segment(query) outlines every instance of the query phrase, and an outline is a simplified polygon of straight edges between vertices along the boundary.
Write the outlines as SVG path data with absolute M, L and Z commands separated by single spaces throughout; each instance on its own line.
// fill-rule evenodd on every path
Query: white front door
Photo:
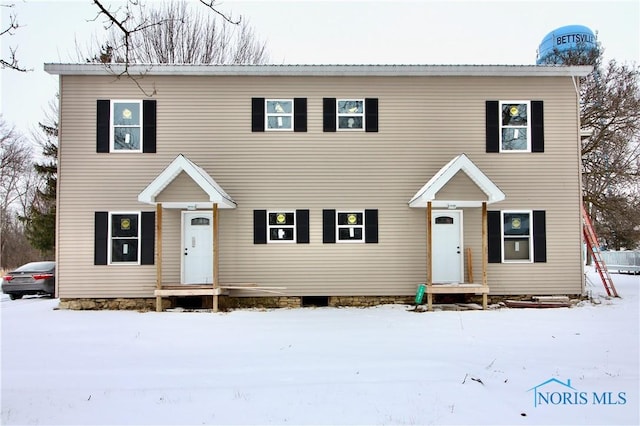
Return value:
M 204 284 L 213 282 L 213 233 L 212 212 L 183 212 L 182 265 L 182 284 Z
M 433 283 L 461 283 L 463 280 L 463 261 L 462 228 L 462 211 L 458 210 L 447 210 L 445 211 L 434 211 L 432 215 L 432 279 Z

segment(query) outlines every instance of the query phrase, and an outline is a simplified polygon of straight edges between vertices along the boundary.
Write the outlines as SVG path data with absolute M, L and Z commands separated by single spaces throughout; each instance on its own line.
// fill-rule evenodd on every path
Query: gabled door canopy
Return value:
M 448 208 L 452 206 L 459 207 L 481 207 L 483 202 L 489 204 L 505 200 L 505 194 L 473 163 L 464 153 L 455 157 L 435 174 L 414 196 L 409 202 L 409 206 L 415 208 L 425 208 L 430 201 L 433 207 L 440 208 Z M 436 200 L 436 195 L 459 171 L 463 171 L 487 196 L 487 200 Z
M 217 204 L 219 208 L 236 208 L 237 204 L 207 172 L 188 159 L 184 155 L 180 154 L 138 195 L 138 201 L 149 204 L 157 205 L 156 198 L 181 172 L 185 172 L 209 197 L 209 202 L 197 201 L 161 202 L 164 208 L 177 208 L 186 209 L 211 208 L 211 204 Z

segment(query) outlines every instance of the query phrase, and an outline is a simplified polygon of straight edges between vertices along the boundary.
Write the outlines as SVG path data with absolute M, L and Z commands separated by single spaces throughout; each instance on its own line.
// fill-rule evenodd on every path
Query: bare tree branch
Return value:
M 102 16 L 105 20 L 105 28 L 108 32 L 108 40 L 97 49 L 100 53 L 91 55 L 86 61 L 104 63 L 106 68 L 113 70 L 110 64 L 120 64 L 119 71 L 114 73 L 117 78 L 125 76 L 131 79 L 146 96 L 154 96 L 155 88 L 144 88 L 141 81 L 151 64 L 162 63 L 226 63 L 231 58 L 237 58 L 237 53 L 229 54 L 227 47 L 234 44 L 233 36 L 224 24 L 239 25 L 242 19 L 236 20 L 218 10 L 217 2 L 213 0 L 200 0 L 200 3 L 223 19 L 222 29 L 218 30 L 211 19 L 206 18 L 201 14 L 188 12 L 186 3 L 171 1 L 165 9 L 147 10 L 136 0 L 127 0 L 124 5 L 114 10 L 106 7 L 103 0 L 92 0 L 98 9 L 95 20 Z M 252 40 L 239 43 L 258 50 L 256 55 L 245 54 L 239 57 L 243 60 L 261 60 L 266 57 L 264 46 Z M 148 64 L 142 73 L 134 75 L 131 71 L 131 64 Z M 243 25 L 240 37 L 255 37 L 250 29 Z M 203 56 L 199 49 L 204 46 L 208 54 Z
M 640 148 L 640 69 L 635 65 L 619 65 L 614 60 L 603 66 L 602 61 L 603 50 L 598 44 L 595 48 L 586 44 L 564 52 L 556 51 L 544 62 L 553 64 L 570 65 L 590 64 L 594 66 L 593 72 L 581 80 L 580 104 L 580 116 L 582 128 L 590 135 L 582 140 L 581 152 L 583 169 L 582 176 L 584 201 L 591 206 L 590 213 L 599 235 L 611 248 L 625 247 L 631 249 L 640 244 Z
M 9 47 L 9 58 L 0 58 L 0 69 L 11 69 L 16 71 L 23 72 L 32 71 L 20 66 L 16 55 L 17 47 L 13 48 Z M 9 13 L 9 22 L 6 27 L 0 29 L 0 37 L 5 36 L 11 36 L 15 34 L 15 30 L 21 27 L 18 22 L 15 13 Z M 10 8 L 14 7 L 13 3 L 8 5 L 0 5 L 0 7 L 5 7 Z
M 176 1 L 143 7 L 137 0 L 129 0 L 122 6 L 117 9 L 109 9 L 102 0 L 92 0 L 98 9 L 95 19 L 102 17 L 105 19 L 106 40 L 95 42 L 88 49 L 88 54 L 77 49 L 82 60 L 104 64 L 118 78 L 125 76 L 131 79 L 146 96 L 155 95 L 155 88 L 144 87 L 142 79 L 153 64 L 248 64 L 265 63 L 267 59 L 265 43 L 258 40 L 253 30 L 245 21 L 235 20 L 217 9 L 217 2 L 208 0 L 200 0 L 200 4 L 215 14 L 200 13 L 191 9 L 189 3 Z M 136 69 L 133 73 L 132 65 L 136 65 Z
M 583 80 L 581 87 L 581 125 L 591 133 L 582 143 L 584 201 L 592 205 L 592 217 L 598 233 L 609 247 L 617 249 L 624 247 L 632 249 L 640 240 L 640 211 L 639 207 L 640 193 L 639 178 L 640 174 L 640 69 L 635 66 L 620 65 L 612 61 L 605 67 L 599 67 L 589 76 Z
M 229 23 L 236 25 L 240 24 L 242 18 L 240 17 L 237 21 L 232 19 L 232 17 L 221 12 L 217 9 L 217 2 L 214 0 L 207 1 L 203 0 L 199 0 L 200 2 L 201 3 L 209 8 L 215 13 L 223 18 L 223 19 Z
M 22 180 L 31 166 L 31 158 L 32 152 L 31 148 L 24 140 L 21 136 L 16 133 L 15 128 L 8 126 L 0 116 L 0 208 L 7 209 L 23 195 L 24 189 Z

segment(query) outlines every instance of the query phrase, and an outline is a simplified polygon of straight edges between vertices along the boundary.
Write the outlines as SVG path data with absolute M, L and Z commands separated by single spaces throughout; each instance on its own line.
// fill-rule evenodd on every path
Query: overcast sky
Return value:
M 311 64 L 535 64 L 537 47 L 548 32 L 563 26 L 577 24 L 586 26 L 594 31 L 605 50 L 605 61 L 612 59 L 622 62 L 640 64 L 640 0 L 565 1 L 526 1 L 522 0 L 494 1 L 439 1 L 433 0 L 341 1 L 270 1 L 220 0 L 220 10 L 242 16 L 253 26 L 258 36 L 266 41 L 272 64 Z M 7 25 L 9 11 L 16 14 L 21 27 L 12 37 L 1 37 L 2 58 L 7 58 L 9 47 L 16 48 L 20 65 L 33 70 L 27 73 L 4 70 L 0 71 L 1 112 L 5 121 L 24 134 L 28 134 L 44 116 L 58 89 L 58 78 L 43 72 L 43 64 L 51 62 L 77 62 L 76 43 L 84 47 L 90 38 L 102 35 L 102 19 L 93 20 L 98 10 L 91 0 L 45 1 L 17 0 L 0 0 L 0 4 L 15 4 L 12 8 L 0 7 L 3 30 Z M 200 10 L 205 11 L 203 6 L 193 5 Z

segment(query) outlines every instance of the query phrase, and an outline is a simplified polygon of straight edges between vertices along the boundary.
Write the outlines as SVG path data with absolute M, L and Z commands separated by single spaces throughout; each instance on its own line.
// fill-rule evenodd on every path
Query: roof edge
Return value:
M 181 64 L 134 64 L 126 68 L 124 64 L 104 64 L 44 63 L 44 70 L 48 73 L 54 75 L 123 75 L 127 72 L 131 75 L 140 76 L 153 75 L 230 76 L 493 76 L 509 76 L 513 77 L 544 76 L 556 77 L 561 76 L 587 76 L 594 68 L 588 65 L 574 66 L 552 65 L 407 65 L 402 64 L 394 65 L 203 65 Z

